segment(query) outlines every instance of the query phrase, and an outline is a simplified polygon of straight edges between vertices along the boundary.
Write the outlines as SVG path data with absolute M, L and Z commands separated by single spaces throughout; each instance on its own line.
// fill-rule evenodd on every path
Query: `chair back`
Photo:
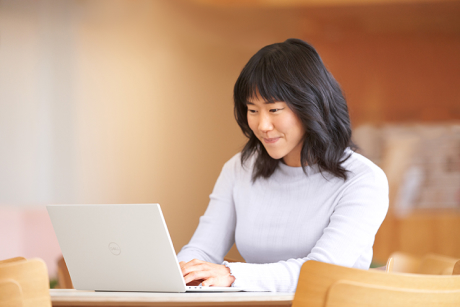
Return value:
M 445 291 L 460 290 L 460 276 L 442 276 L 394 273 L 390 274 L 381 271 L 371 270 L 363 270 L 345 267 L 314 261 L 308 261 L 303 264 L 300 274 L 299 280 L 292 307 L 299 307 L 303 306 L 314 307 L 324 307 L 326 302 L 327 294 L 332 285 L 339 281 L 348 281 L 380 286 L 409 289 L 430 290 L 441 290 Z
M 386 264 L 385 271 L 387 273 L 393 272 L 394 260 L 394 259 L 390 257 L 387 262 Z
M 440 255 L 432 254 L 427 254 L 422 258 L 421 262 L 420 267 L 417 273 L 421 274 L 444 275 L 452 275 L 454 266 L 459 259 Z
M 426 307 L 438 306 L 449 307 L 456 307 L 460 306 L 460 290 L 431 290 L 409 289 L 372 285 L 357 282 L 347 281 L 338 281 L 331 286 L 327 294 L 326 303 L 325 307 L 366 307 L 370 306 L 377 307 L 385 307 L 389 306 L 396 307 L 405 307 L 409 306 Z
M 14 280 L 10 279 L 0 279 L 0 307 L 23 307 L 22 292 L 21 288 L 18 283 Z
M 0 264 L 0 280 L 10 279 L 16 281 L 22 291 L 23 303 L 24 307 L 51 307 L 51 303 L 49 291 L 49 280 L 46 265 L 41 259 L 32 259 L 28 260 L 23 260 L 8 262 Z
M 387 261 L 386 265 L 384 266 L 373 268 L 369 269 L 372 270 L 376 270 L 383 271 L 387 273 L 389 273 L 393 271 L 394 260 L 391 256 Z
M 456 262 L 454 266 L 454 268 L 452 274 L 453 275 L 460 275 L 460 260 Z
M 401 252 L 394 252 L 389 256 L 394 259 L 393 272 L 408 273 L 418 273 L 421 263 L 421 258 L 407 253 Z
M 0 265 L 6 263 L 8 263 L 18 261 L 26 260 L 26 258 L 22 257 L 15 257 L 13 258 L 6 259 L 4 260 L 0 260 Z
M 65 261 L 63 257 L 60 257 L 57 264 L 58 273 L 57 271 L 58 279 L 58 288 L 63 289 L 74 289 L 73 284 Z

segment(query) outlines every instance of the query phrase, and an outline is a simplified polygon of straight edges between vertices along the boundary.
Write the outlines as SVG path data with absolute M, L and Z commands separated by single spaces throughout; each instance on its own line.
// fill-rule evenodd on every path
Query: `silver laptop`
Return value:
M 48 205 L 47 209 L 50 217 L 74 287 L 79 290 L 114 291 L 182 292 L 195 291 L 242 291 L 233 287 L 216 287 L 186 286 L 180 268 L 172 242 L 159 204 L 115 204 L 111 205 Z

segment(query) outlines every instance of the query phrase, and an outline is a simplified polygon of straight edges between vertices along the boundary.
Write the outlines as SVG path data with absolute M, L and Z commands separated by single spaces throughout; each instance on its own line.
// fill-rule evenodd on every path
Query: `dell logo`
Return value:
M 120 255 L 121 251 L 121 250 L 118 244 L 117 244 L 113 242 L 112 242 L 110 243 L 109 243 L 108 247 L 110 252 L 114 255 Z

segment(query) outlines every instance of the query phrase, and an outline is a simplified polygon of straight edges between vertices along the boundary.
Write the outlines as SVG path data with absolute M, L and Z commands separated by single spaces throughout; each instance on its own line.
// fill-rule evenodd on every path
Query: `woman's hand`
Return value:
M 184 277 L 185 283 L 190 286 L 195 286 L 200 284 L 200 283 L 204 286 L 212 286 L 229 287 L 235 281 L 235 277 L 230 274 L 230 269 L 223 265 L 215 264 L 195 259 L 186 263 L 182 262 L 179 263 Z

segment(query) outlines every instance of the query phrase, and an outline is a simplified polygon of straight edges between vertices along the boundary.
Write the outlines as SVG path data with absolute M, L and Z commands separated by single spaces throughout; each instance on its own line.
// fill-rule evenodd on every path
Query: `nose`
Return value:
M 259 119 L 259 123 L 258 128 L 261 132 L 265 133 L 270 131 L 273 130 L 273 124 L 271 119 L 269 115 L 267 114 L 261 114 L 260 118 Z

